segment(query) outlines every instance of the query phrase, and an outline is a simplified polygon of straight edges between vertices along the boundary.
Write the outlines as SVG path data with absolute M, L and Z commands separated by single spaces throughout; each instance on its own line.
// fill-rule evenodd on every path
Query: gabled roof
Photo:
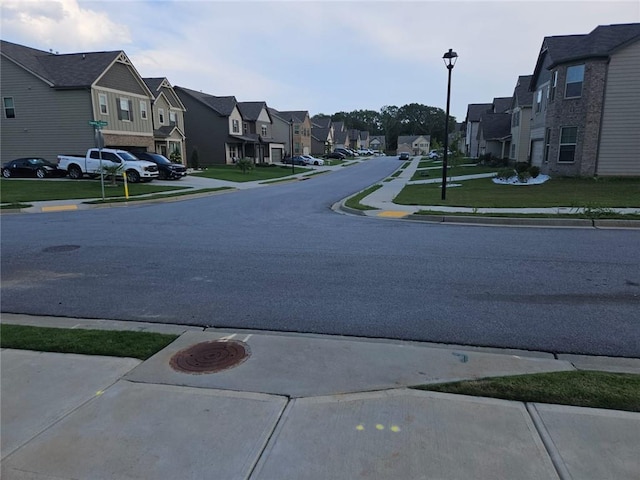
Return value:
M 359 138 L 359 130 L 355 129 L 351 129 L 350 131 L 349 129 L 349 139 L 352 140 L 358 140 Z
M 517 106 L 523 107 L 532 106 L 533 98 L 533 92 L 529 90 L 529 86 L 531 81 L 532 75 L 527 75 L 525 76 L 519 76 L 517 83 L 514 90 L 512 106 L 514 107 Z
M 376 140 L 381 143 L 384 144 L 386 143 L 386 137 L 383 135 L 373 135 L 375 136 L 370 136 L 370 142 L 374 142 Z
M 255 102 L 238 102 L 238 108 L 244 120 L 253 122 L 257 121 L 263 109 L 269 114 L 269 111 L 267 107 L 266 102 L 262 101 Z
M 159 95 L 161 91 L 161 87 L 165 78 L 143 78 L 143 80 L 147 86 L 154 96 L 156 99 L 158 95 Z
M 296 123 L 304 123 L 305 118 L 309 116 L 308 111 L 280 111 L 280 116 L 284 118 L 285 120 Z
M 168 126 L 162 126 L 157 129 L 154 130 L 154 137 L 161 138 L 167 138 L 171 136 L 174 131 L 178 131 L 178 132 L 184 139 L 184 133 L 175 125 L 172 125 Z
M 491 110 L 493 108 L 493 104 L 489 103 L 485 103 L 481 104 L 469 104 L 468 107 L 466 119 L 466 122 L 479 122 L 481 114 Z
M 512 97 L 497 97 L 493 99 L 493 113 L 504 113 L 511 108 L 512 101 Z
M 360 131 L 359 134 L 360 134 L 360 138 L 361 140 L 365 140 L 369 138 L 370 138 L 369 131 Z
M 574 62 L 591 58 L 607 58 L 618 49 L 640 39 L 640 23 L 600 25 L 588 34 L 576 35 L 552 36 L 544 38 L 531 82 L 532 89 L 542 68 L 546 56 L 550 58 L 548 68 L 549 70 L 562 63 Z
M 399 136 L 397 142 L 398 145 L 403 144 L 412 144 L 418 139 L 421 137 L 425 138 L 426 140 L 430 141 L 430 135 L 414 135 L 410 136 Z
M 343 132 L 341 131 L 346 131 L 345 129 L 344 122 L 340 121 L 336 121 L 338 122 L 332 122 L 333 128 L 334 126 L 334 131 L 338 131 Z
M 12 43 L 2 40 L 0 44 L 0 53 L 4 56 L 45 81 L 55 88 L 74 88 L 89 87 L 117 60 L 122 57 L 128 61 L 123 51 L 91 52 L 68 54 L 55 54 Z
M 323 117 L 321 118 L 316 118 L 312 119 L 312 125 L 315 125 L 319 127 L 325 128 L 329 128 L 331 125 L 331 118 L 329 117 Z
M 331 130 L 329 127 L 321 127 L 313 125 L 312 126 L 311 130 L 312 134 L 312 138 L 313 137 L 320 141 L 327 141 L 329 134 Z
M 484 113 L 481 118 L 480 127 L 478 134 L 479 137 L 481 132 L 484 140 L 499 140 L 511 134 L 511 116 L 507 113 Z
M 238 103 L 235 96 L 228 96 L 220 97 L 207 94 L 175 85 L 174 90 L 177 92 L 181 92 L 190 96 L 204 105 L 208 107 L 221 116 L 226 117 L 230 116 L 237 104 Z

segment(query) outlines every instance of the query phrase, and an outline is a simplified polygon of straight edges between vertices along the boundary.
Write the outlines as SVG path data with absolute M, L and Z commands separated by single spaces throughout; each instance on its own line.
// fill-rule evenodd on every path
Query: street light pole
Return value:
M 446 109 L 445 120 L 444 143 L 443 161 L 442 182 L 442 188 L 441 199 L 446 201 L 446 184 L 448 157 L 448 132 L 449 120 L 450 102 L 451 78 L 452 70 L 458 57 L 457 53 L 449 49 L 449 51 L 444 54 L 443 59 L 448 70 L 448 81 L 447 92 Z
M 292 169 L 292 174 L 295 174 L 295 168 L 293 152 L 294 138 L 293 140 L 294 130 L 294 122 L 293 117 L 292 117 L 290 125 L 290 150 Z

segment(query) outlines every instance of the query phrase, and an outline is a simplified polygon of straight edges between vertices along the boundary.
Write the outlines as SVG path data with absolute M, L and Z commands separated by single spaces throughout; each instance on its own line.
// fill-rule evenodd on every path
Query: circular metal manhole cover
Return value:
M 78 245 L 56 245 L 58 246 L 53 246 L 44 248 L 43 251 L 44 252 L 50 253 L 65 252 L 76 250 L 80 248 L 80 246 Z
M 234 367 L 244 362 L 250 355 L 250 351 L 248 345 L 242 342 L 231 340 L 220 340 L 216 341 L 203 342 L 189 347 L 176 353 L 170 360 L 170 364 L 173 369 L 181 372 L 198 374 L 203 373 L 214 373 Z

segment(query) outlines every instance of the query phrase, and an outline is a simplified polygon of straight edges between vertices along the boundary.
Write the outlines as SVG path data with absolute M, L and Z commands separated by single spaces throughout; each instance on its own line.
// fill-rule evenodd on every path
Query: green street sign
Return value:
M 89 125 L 95 127 L 93 128 L 98 128 L 98 129 L 108 125 L 108 122 L 100 120 L 98 121 L 89 121 Z

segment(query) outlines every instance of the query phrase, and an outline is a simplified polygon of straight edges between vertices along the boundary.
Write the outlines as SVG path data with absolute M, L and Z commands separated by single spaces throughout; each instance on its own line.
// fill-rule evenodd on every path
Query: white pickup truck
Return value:
M 67 172 L 70 178 L 75 179 L 81 179 L 85 174 L 91 176 L 100 175 L 101 161 L 103 167 L 113 166 L 117 164 L 123 165 L 123 171 L 126 172 L 128 182 L 135 183 L 142 181 L 150 181 L 159 175 L 158 167 L 155 163 L 139 159 L 129 152 L 124 150 L 112 149 L 107 148 L 101 149 L 94 148 L 88 150 L 85 156 L 58 155 L 58 169 L 62 170 Z

